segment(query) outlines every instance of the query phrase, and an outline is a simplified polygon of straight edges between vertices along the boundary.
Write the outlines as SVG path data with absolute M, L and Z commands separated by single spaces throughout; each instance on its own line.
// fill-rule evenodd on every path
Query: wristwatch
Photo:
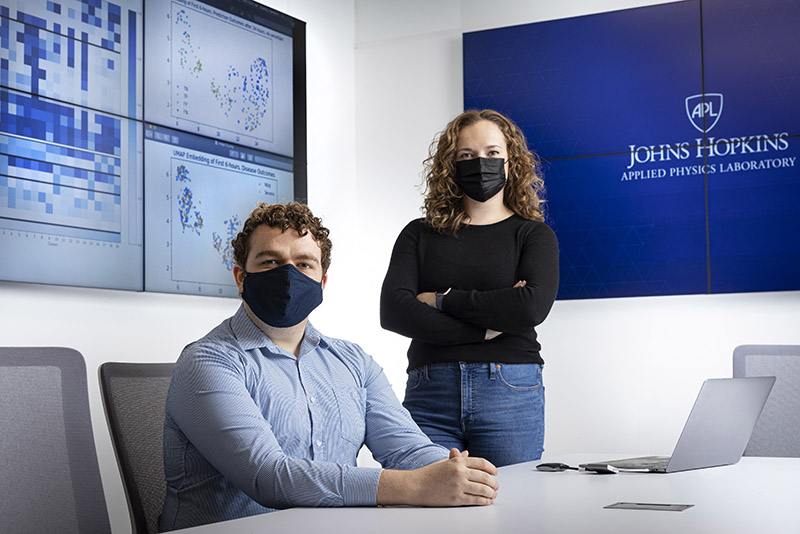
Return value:
M 444 296 L 445 296 L 450 292 L 452 288 L 448 288 L 448 289 L 442 292 L 436 292 L 435 295 L 436 306 L 437 310 L 441 311 L 442 309 L 442 303 Z

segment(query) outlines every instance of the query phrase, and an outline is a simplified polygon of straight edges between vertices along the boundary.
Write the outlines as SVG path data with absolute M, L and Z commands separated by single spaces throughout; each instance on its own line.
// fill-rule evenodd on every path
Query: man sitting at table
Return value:
M 400 404 L 379 365 L 356 344 L 322 335 L 308 321 L 308 314 L 321 303 L 330 263 L 331 242 L 327 230 L 306 205 L 294 203 L 272 205 L 258 204 L 233 242 L 235 264 L 233 274 L 243 302 L 235 315 L 184 349 L 176 364 L 167 399 L 164 432 L 164 465 L 168 489 L 159 528 L 163 531 L 233 519 L 295 506 L 350 506 L 405 505 L 451 506 L 492 504 L 497 492 L 496 469 L 490 462 L 432 444 Z M 364 443 L 384 468 L 357 467 L 356 457 Z

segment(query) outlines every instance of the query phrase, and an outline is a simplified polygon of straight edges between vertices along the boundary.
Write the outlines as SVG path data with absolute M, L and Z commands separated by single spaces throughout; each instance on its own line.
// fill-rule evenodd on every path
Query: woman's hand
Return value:
M 424 303 L 433 308 L 436 309 L 436 292 L 425 292 L 417 295 L 417 300 Z
M 490 329 L 487 329 L 485 335 L 485 341 L 491 340 L 503 334 L 503 332 L 498 331 Z M 512 288 L 518 288 L 525 287 L 527 283 L 525 280 L 519 280 Z

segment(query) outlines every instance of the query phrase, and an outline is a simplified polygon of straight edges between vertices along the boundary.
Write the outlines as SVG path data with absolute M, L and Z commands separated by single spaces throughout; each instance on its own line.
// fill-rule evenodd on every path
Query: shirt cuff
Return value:
M 445 292 L 435 292 L 435 301 L 436 309 L 443 312 L 443 300 L 445 296 L 449 294 L 452 288 L 448 288 Z
M 377 503 L 378 482 L 383 468 L 354 467 L 348 471 L 344 482 L 343 495 L 344 506 L 375 506 Z

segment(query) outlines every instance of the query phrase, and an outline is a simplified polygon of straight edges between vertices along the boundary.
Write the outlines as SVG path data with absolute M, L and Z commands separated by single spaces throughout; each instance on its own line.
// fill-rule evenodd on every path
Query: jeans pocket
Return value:
M 537 390 L 542 388 L 542 369 L 540 364 L 499 364 L 496 372 L 500 382 L 505 386 L 513 391 L 524 392 Z
M 338 406 L 341 428 L 341 437 L 359 448 L 363 444 L 365 433 L 366 403 L 366 388 L 353 387 L 351 388 L 344 388 L 335 390 L 335 394 Z
M 407 391 L 413 390 L 417 388 L 421 384 L 423 376 L 423 372 L 421 368 L 413 369 L 408 373 L 406 388 Z

